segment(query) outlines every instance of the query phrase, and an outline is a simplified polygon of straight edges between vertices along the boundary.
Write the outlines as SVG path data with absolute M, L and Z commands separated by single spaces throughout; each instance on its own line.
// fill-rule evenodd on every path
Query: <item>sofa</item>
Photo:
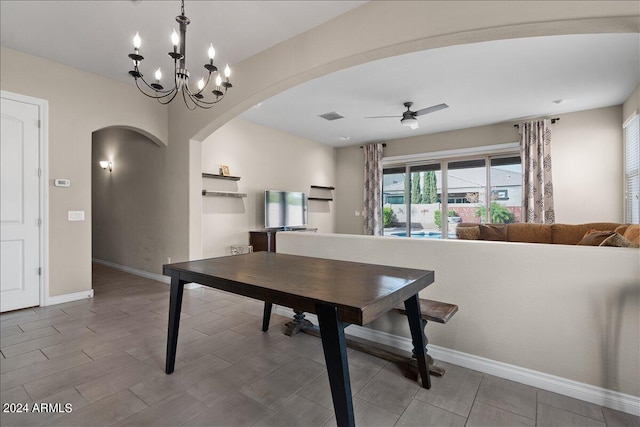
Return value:
M 574 245 L 605 246 L 637 247 L 640 242 L 640 226 L 626 224 L 603 222 L 595 222 L 583 224 L 541 224 L 527 223 L 493 224 L 463 223 L 458 224 L 456 228 L 456 235 L 458 239 L 469 240 L 480 240 L 535 243 Z

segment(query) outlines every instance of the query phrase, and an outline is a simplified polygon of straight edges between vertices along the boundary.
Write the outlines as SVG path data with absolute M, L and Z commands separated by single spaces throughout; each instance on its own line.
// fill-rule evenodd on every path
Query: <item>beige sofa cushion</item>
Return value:
M 503 224 L 479 224 L 480 240 L 495 241 L 507 241 L 507 225 Z
M 466 224 L 459 224 L 456 228 L 456 235 L 458 239 L 471 240 L 476 240 L 480 239 L 480 232 L 478 224 L 470 224 L 464 223 Z
M 515 223 L 508 225 L 508 241 L 513 242 L 545 243 L 552 243 L 552 229 L 550 224 Z

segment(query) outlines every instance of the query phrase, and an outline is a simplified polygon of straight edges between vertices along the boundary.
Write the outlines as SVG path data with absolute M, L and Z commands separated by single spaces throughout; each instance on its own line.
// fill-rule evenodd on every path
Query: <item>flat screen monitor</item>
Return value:
M 303 228 L 307 226 L 307 198 L 305 194 L 301 192 L 297 192 L 273 190 L 265 190 L 265 228 L 283 229 L 298 228 Z

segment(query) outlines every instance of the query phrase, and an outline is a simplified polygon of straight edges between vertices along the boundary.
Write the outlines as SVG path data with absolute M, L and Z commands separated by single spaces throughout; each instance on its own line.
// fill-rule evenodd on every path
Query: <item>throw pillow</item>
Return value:
M 622 224 L 615 228 L 615 231 L 619 234 L 623 236 L 624 236 L 625 233 L 630 224 Z
M 609 231 L 599 231 L 592 229 L 586 233 L 581 241 L 576 244 L 580 245 L 595 246 L 599 246 L 603 241 L 612 235 L 617 233 L 611 230 Z
M 628 240 L 635 243 L 640 245 L 640 225 L 638 224 L 631 224 L 626 230 L 624 234 L 624 237 Z
M 599 246 L 628 247 L 637 248 L 640 246 L 636 243 L 630 241 L 623 236 L 618 233 L 614 233 L 603 241 Z

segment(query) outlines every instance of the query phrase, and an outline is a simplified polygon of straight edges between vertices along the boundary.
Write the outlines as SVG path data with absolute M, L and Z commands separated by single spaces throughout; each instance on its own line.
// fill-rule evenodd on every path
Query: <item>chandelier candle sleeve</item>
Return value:
M 234 86 L 230 83 L 231 72 L 228 63 L 225 67 L 224 72 L 225 81 L 223 81 L 221 73 L 213 62 L 216 53 L 212 43 L 207 52 L 209 61 L 203 65 L 206 71 L 205 77 L 199 79 L 193 91 L 190 87 L 190 73 L 186 67 L 186 30 L 191 20 L 185 16 L 184 7 L 184 0 L 181 0 L 181 14 L 175 18 L 179 26 L 179 34 L 174 28 L 171 38 L 173 46 L 173 51 L 167 54 L 174 60 L 174 75 L 172 87 L 165 89 L 160 82 L 163 76 L 159 67 L 154 74 L 155 82 L 149 83 L 145 79 L 139 67 L 144 58 L 140 53 L 141 37 L 137 31 L 133 39 L 134 52 L 128 55 L 133 62 L 134 68 L 129 73 L 134 79 L 137 87 L 144 95 L 157 100 L 162 104 L 168 104 L 181 92 L 184 101 L 188 109 L 193 110 L 197 108 L 208 109 L 223 99 L 229 89 Z M 217 87 L 209 92 L 216 98 L 206 99 L 207 87 L 211 78 L 213 73 L 216 86 Z

